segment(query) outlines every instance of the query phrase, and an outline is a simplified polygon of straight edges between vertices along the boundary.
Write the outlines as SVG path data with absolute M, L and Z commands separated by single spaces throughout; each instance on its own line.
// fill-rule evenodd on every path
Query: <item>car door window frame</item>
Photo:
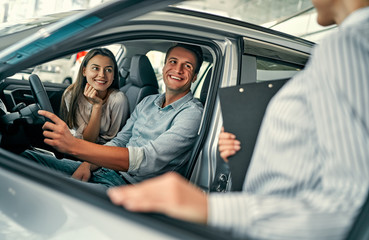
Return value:
M 270 43 L 245 37 L 243 39 L 243 49 L 241 61 L 241 68 L 240 75 L 238 83 L 241 84 L 247 83 L 258 82 L 258 74 L 257 72 L 258 60 L 270 61 L 283 66 L 293 66 L 296 68 L 296 72 L 304 67 L 309 57 L 309 54 L 291 49 L 283 46 L 271 44 Z

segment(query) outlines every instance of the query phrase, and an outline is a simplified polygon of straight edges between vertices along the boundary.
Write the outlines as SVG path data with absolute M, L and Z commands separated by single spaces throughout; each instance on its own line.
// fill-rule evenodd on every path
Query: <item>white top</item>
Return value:
M 260 239 L 343 239 L 348 232 L 366 197 L 369 187 L 369 40 L 369 7 L 354 12 L 345 20 L 335 33 L 316 47 L 306 68 L 287 83 L 272 100 L 267 110 L 260 132 L 242 192 L 236 193 L 216 193 L 210 194 L 208 224 L 230 231 L 237 236 Z
M 125 123 L 129 115 L 129 109 L 128 100 L 125 94 L 118 90 L 114 90 L 109 96 L 107 100 L 103 105 L 101 119 L 100 133 L 95 143 L 104 144 L 116 136 L 116 135 Z M 89 121 L 91 114 L 93 105 L 87 101 L 87 99 L 81 94 L 78 100 L 77 122 L 79 128 L 71 129 L 73 135 L 78 138 L 83 138 L 82 134 Z M 68 112 L 69 110 L 70 100 L 71 96 L 69 91 L 64 93 L 65 95 L 65 101 Z

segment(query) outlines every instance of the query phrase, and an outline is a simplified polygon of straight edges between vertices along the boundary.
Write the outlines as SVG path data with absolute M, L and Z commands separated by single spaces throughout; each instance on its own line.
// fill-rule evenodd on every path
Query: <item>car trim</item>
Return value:
M 294 64 L 297 64 L 302 66 L 305 65 L 309 58 L 309 54 L 302 52 L 286 47 L 274 44 L 247 37 L 243 37 L 244 45 L 244 49 L 243 53 L 256 56 L 264 57 Z
M 292 35 L 267 28 L 254 24 L 234 19 L 208 13 L 204 12 L 200 12 L 195 10 L 188 10 L 183 8 L 173 7 L 169 7 L 165 9 L 168 13 L 169 12 L 190 16 L 202 18 L 207 18 L 205 19 L 226 23 L 233 25 L 237 25 L 242 27 L 251 29 L 259 31 L 266 33 L 283 37 L 299 43 L 305 45 L 310 46 L 314 45 L 314 43 L 305 39 L 300 38 Z

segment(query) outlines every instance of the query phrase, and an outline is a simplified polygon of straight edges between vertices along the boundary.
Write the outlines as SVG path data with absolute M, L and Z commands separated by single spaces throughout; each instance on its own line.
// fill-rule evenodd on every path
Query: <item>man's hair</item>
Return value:
M 178 43 L 168 49 L 166 53 L 165 62 L 166 63 L 168 55 L 170 54 L 171 50 L 177 47 L 180 47 L 192 52 L 195 55 L 196 59 L 196 64 L 195 73 L 196 75 L 199 71 L 203 62 L 203 53 L 201 47 L 193 45 L 186 44 L 180 43 Z

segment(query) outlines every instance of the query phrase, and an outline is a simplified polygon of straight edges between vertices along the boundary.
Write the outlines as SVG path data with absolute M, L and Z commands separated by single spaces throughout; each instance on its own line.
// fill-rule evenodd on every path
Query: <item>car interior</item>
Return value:
M 146 55 L 139 55 L 137 54 L 132 57 L 130 61 L 130 66 L 128 74 L 124 80 L 122 76 L 121 77 L 120 83 L 125 82 L 120 89 L 122 91 L 126 94 L 129 103 L 130 113 L 132 113 L 136 105 L 145 97 L 152 94 L 159 94 L 159 88 L 155 73 L 153 68 L 149 60 Z M 121 70 L 118 72 L 122 72 Z
M 6 149 L 19 154 L 26 149 L 31 148 L 43 149 L 52 152 L 58 156 L 63 156 L 44 144 L 40 121 L 36 121 L 37 117 L 32 122 L 28 116 L 23 116 L 25 109 L 34 104 L 37 97 L 31 90 L 28 80 L 34 69 L 41 69 L 37 66 L 55 63 L 58 58 L 63 58 L 96 47 L 108 47 L 115 55 L 117 60 L 120 83 L 120 90 L 124 92 L 128 98 L 131 113 L 139 102 L 146 96 L 150 94 L 163 93 L 165 89 L 161 74 L 166 51 L 169 47 L 178 42 L 192 43 L 191 39 L 177 39 L 172 37 L 157 37 L 153 38 L 147 37 L 128 37 L 124 40 L 108 41 L 102 40 L 88 44 L 83 49 L 82 47 L 58 54 L 57 58 L 51 59 L 47 62 L 40 63 L 24 70 L 4 80 L 0 90 L 0 97 L 3 101 L 10 114 L 5 114 L 0 119 L 7 127 L 2 131 L 3 135 L 1 146 Z M 222 69 L 216 67 L 223 59 L 217 55 L 217 50 L 212 45 L 202 44 L 204 60 L 196 81 L 192 85 L 191 89 L 194 95 L 204 106 L 203 119 L 199 131 L 199 135 L 191 157 L 188 162 L 186 170 L 180 173 L 188 179 L 192 177 L 206 137 L 208 132 L 209 124 L 213 111 L 213 107 L 216 101 L 219 82 L 218 72 L 213 69 Z M 242 55 L 242 60 L 245 71 L 241 71 L 240 84 L 254 83 L 256 78 L 257 82 L 266 82 L 277 79 L 287 80 L 300 69 L 302 65 L 298 66 L 265 58 L 248 55 Z M 199 187 L 209 191 L 223 192 L 231 189 L 230 173 L 229 166 L 217 155 L 216 160 L 211 167 L 213 171 L 209 187 L 206 186 L 207 179 L 199 179 L 206 183 Z M 61 77 L 58 81 L 58 76 L 66 74 L 55 73 L 55 79 L 52 83 L 45 80 L 39 70 L 37 73 L 44 86 L 54 112 L 58 115 L 62 95 L 68 84 L 64 84 Z M 250 127 L 257 130 L 260 121 L 250 122 Z M 23 113 L 16 119 L 8 118 L 14 112 Z M 256 68 L 250 68 L 249 59 L 257 64 Z M 77 71 L 79 66 L 77 61 L 71 70 Z M 50 66 L 49 69 L 65 69 L 57 66 Z M 31 116 L 37 116 L 36 110 L 33 109 Z M 255 131 L 255 140 L 258 131 Z M 265 93 L 259 89 L 260 94 Z M 249 42 L 247 46 L 253 46 Z
M 1 141 L 1 147 L 14 153 L 19 154 L 27 149 L 35 149 L 50 152 L 60 158 L 65 156 L 43 143 L 42 126 L 45 119 L 41 118 L 37 113 L 38 108 L 37 103 L 42 108 L 50 102 L 50 107 L 45 109 L 50 109 L 58 115 L 63 92 L 69 86 L 61 81 L 59 83 L 43 81 L 42 74 L 34 74 L 34 69 L 40 69 L 36 65 L 4 80 L 0 91 L 1 107 L 2 111 L 0 117 L 2 138 Z M 96 47 L 107 47 L 115 54 L 118 64 L 120 91 L 124 92 L 128 99 L 131 114 L 136 106 L 146 95 L 161 93 L 165 91 L 161 73 L 164 62 L 166 51 L 169 47 L 176 43 L 176 41 L 163 39 L 148 39 L 146 40 L 132 40 L 124 41 L 107 45 L 94 46 L 87 49 L 79 49 L 76 51 L 84 51 Z M 198 98 L 204 105 L 207 97 L 207 90 L 211 78 L 213 62 L 213 56 L 209 47 L 203 46 L 204 62 L 198 76 L 197 81 L 193 84 L 192 89 L 193 95 Z M 194 167 L 196 155 L 195 153 L 192 160 L 190 160 L 186 171 L 183 175 L 189 178 Z M 36 81 L 30 81 L 35 77 L 39 79 L 41 83 L 33 83 Z M 46 95 L 46 100 L 39 100 L 44 98 L 42 94 L 44 88 Z M 34 84 L 39 85 L 40 90 L 34 90 Z M 49 63 L 58 62 L 54 59 L 50 59 Z M 22 80 L 18 79 L 20 73 L 22 76 Z M 79 67 L 77 61 L 75 68 Z M 55 74 L 56 79 L 59 74 Z M 60 58 L 64 58 L 63 54 Z

